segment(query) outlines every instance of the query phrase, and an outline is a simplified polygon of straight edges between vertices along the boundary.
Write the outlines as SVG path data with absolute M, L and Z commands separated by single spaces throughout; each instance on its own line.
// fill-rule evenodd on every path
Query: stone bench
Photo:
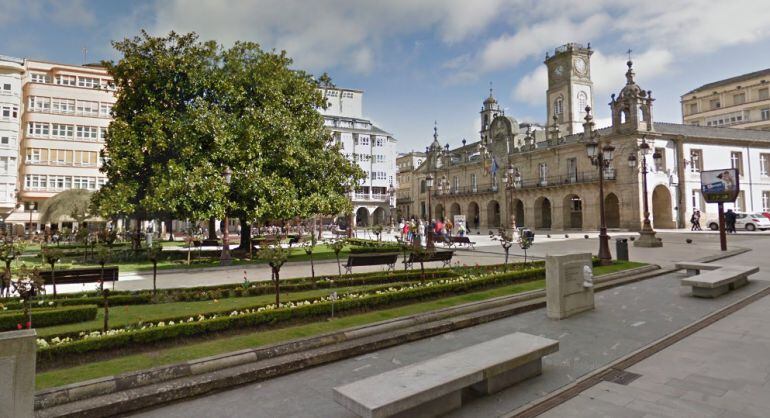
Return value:
M 748 276 L 759 271 L 759 267 L 748 267 L 727 266 L 702 274 L 682 279 L 682 286 L 692 286 L 692 295 L 697 297 L 714 298 L 745 285 L 748 283 Z
M 541 374 L 541 357 L 558 351 L 559 345 L 558 341 L 518 332 L 417 363 L 334 388 L 334 400 L 361 417 L 418 417 L 439 416 L 461 406 L 464 391 L 470 390 L 483 394 L 491 394 L 531 377 Z
M 675 262 L 675 268 L 680 269 L 685 269 L 688 277 L 700 274 L 700 270 L 709 270 L 707 271 L 716 270 L 721 268 L 724 266 L 710 263 L 694 262 Z

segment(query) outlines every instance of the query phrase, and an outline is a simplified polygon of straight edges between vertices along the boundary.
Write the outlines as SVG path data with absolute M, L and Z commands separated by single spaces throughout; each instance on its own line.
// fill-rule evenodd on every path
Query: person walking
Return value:
M 691 218 L 691 231 L 698 231 L 702 230 L 700 223 L 701 214 L 699 210 L 699 209 L 696 208 L 693 213 L 693 214 Z
M 728 209 L 724 216 L 725 218 L 726 228 L 726 232 L 731 233 L 736 233 L 736 224 L 737 216 L 735 212 L 734 213 L 732 209 Z
M 447 219 L 445 225 L 446 231 L 449 237 L 453 236 L 452 235 L 453 224 L 452 223 L 450 219 Z
M 419 222 L 417 226 L 417 236 L 415 240 L 418 246 L 423 244 L 423 237 L 425 237 L 425 228 L 426 230 L 425 223 L 421 220 L 419 220 Z

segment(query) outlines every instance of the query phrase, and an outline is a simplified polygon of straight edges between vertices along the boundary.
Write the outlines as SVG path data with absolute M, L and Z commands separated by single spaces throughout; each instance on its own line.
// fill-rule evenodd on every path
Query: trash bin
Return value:
M 619 261 L 629 261 L 628 250 L 628 239 L 624 238 L 616 238 L 616 259 Z

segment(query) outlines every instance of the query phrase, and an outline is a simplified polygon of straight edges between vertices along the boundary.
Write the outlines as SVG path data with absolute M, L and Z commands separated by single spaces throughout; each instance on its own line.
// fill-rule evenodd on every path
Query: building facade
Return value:
M 646 155 L 648 200 L 651 219 L 655 228 L 685 227 L 694 208 L 701 208 L 709 217 L 717 205 L 706 205 L 700 196 L 700 171 L 735 166 L 741 170 L 742 195 L 733 206 L 737 209 L 755 211 L 766 209 L 770 199 L 770 132 L 654 122 L 652 92 L 643 89 L 637 84 L 631 60 L 627 63 L 626 84 L 610 100 L 612 126 L 595 130 L 600 146 L 611 145 L 615 149 L 609 165 L 601 170 L 588 157 L 585 144 L 591 139 L 583 134 L 587 125 L 593 129 L 592 115 L 587 110 L 593 98 L 590 74 L 590 48 L 569 44 L 558 48 L 545 61 L 549 74 L 547 113 L 551 123 L 542 130 L 534 130 L 499 112 L 484 125 L 478 141 L 454 148 L 442 144 L 436 131 L 423 163 L 411 173 L 408 193 L 411 197 L 410 212 L 423 218 L 451 218 L 463 214 L 471 232 L 485 234 L 500 227 L 522 226 L 543 230 L 597 230 L 600 225 L 599 175 L 603 176 L 606 227 L 614 229 L 640 230 L 644 214 L 642 175 L 639 165 L 631 167 L 630 160 L 641 161 L 640 146 L 644 139 L 661 156 L 658 161 Z M 482 109 L 500 109 L 492 95 L 484 101 Z M 434 179 L 432 190 L 425 187 L 428 175 Z M 399 191 L 407 192 L 403 184 Z
M 77 66 L 30 60 L 25 60 L 21 82 L 21 96 L 19 125 L 18 168 L 16 208 L 6 216 L 5 221 L 14 224 L 24 224 L 27 231 L 40 230 L 38 207 L 41 202 L 64 190 L 75 189 L 97 190 L 106 183 L 106 177 L 98 171 L 101 163 L 99 154 L 104 145 L 105 134 L 111 119 L 110 112 L 115 100 L 113 84 L 105 69 L 95 66 Z
M 18 181 L 18 175 L 20 132 L 20 122 L 22 115 L 22 81 L 25 71 L 23 59 L 0 56 L 0 216 L 6 218 L 16 207 L 16 192 Z
M 324 117 L 324 123 L 348 160 L 355 162 L 367 175 L 350 195 L 353 206 L 354 222 L 356 226 L 370 226 L 376 224 L 389 224 L 395 214 L 391 209 L 395 208 L 397 180 L 396 157 L 396 139 L 389 133 L 372 124 L 372 122 L 363 116 L 363 91 L 359 90 L 327 87 L 321 89 L 328 102 L 328 108 L 320 111 Z
M 688 92 L 681 97 L 683 124 L 702 126 L 729 127 L 747 129 L 770 130 L 770 69 L 763 70 L 734 77 L 706 84 Z
M 406 218 L 410 218 L 415 215 L 411 212 L 414 201 L 411 188 L 411 177 L 415 169 L 421 165 L 426 157 L 426 153 L 412 151 L 412 152 L 401 154 L 396 159 L 398 172 L 397 177 L 396 208 L 396 215 L 398 219 Z

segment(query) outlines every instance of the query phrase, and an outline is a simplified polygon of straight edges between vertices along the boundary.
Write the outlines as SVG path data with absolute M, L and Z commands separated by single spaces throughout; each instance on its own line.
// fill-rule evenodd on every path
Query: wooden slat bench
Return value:
M 678 269 L 685 269 L 687 276 L 692 276 L 700 274 L 700 270 L 706 270 L 710 271 L 719 269 L 723 267 L 722 265 L 708 263 L 694 262 L 685 262 L 676 262 L 674 266 Z
M 395 264 L 399 255 L 396 251 L 391 253 L 377 253 L 355 254 L 350 254 L 348 257 L 347 264 L 344 265 L 347 274 L 352 273 L 352 268 L 358 266 L 388 265 L 388 271 L 395 269 Z
M 748 283 L 748 276 L 759 271 L 759 267 L 753 267 L 725 266 L 718 269 L 694 276 L 687 277 L 681 281 L 682 286 L 692 286 L 692 295 L 697 297 L 714 298 L 745 285 Z
M 461 406 L 464 391 L 470 390 L 483 394 L 491 394 L 531 377 L 542 374 L 542 357 L 558 351 L 559 345 L 558 341 L 523 333 L 517 332 L 417 363 L 334 388 L 335 401 L 361 417 L 416 417 L 439 416 Z
M 86 283 L 98 283 L 101 279 L 101 268 L 88 268 L 86 269 L 64 269 L 55 271 L 55 279 L 57 284 Z M 105 266 L 104 271 L 104 282 L 118 281 L 119 270 L 118 266 Z M 46 285 L 53 284 L 50 270 L 40 271 L 40 276 Z
M 409 256 L 404 262 L 408 268 L 412 268 L 414 263 L 417 263 L 424 262 L 422 263 L 439 261 L 443 262 L 443 267 L 450 266 L 454 251 L 434 251 L 432 252 L 426 252 L 421 254 L 412 252 Z
M 448 243 L 450 247 L 455 246 L 467 246 L 470 250 L 475 250 L 475 242 L 472 242 L 468 236 L 458 237 L 460 236 L 451 236 L 453 237 L 448 237 L 449 239 Z

